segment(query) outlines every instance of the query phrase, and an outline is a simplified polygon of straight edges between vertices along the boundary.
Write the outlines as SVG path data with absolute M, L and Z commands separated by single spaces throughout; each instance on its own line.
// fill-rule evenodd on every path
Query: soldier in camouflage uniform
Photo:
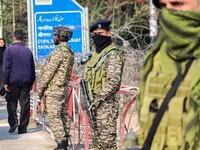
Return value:
M 54 135 L 55 139 L 55 140 L 58 144 L 57 148 L 54 149 L 56 150 L 67 150 L 68 142 L 70 127 L 70 119 L 68 115 L 68 101 L 67 97 L 68 91 L 68 86 L 70 78 L 70 75 L 73 67 L 74 61 L 74 56 L 73 52 L 69 47 L 67 43 L 67 41 L 71 38 L 72 34 L 72 32 L 69 28 L 62 26 L 57 26 L 59 27 L 54 27 L 54 42 L 56 46 L 49 56 L 45 65 L 41 72 L 40 78 L 39 79 L 39 83 L 40 85 L 38 93 L 40 98 L 45 97 L 48 116 L 50 121 L 51 129 Z
M 108 20 L 102 20 L 95 23 L 90 27 L 90 31 L 93 35 L 93 39 L 96 49 L 92 52 L 92 56 L 89 61 L 86 62 L 85 78 L 89 92 L 91 97 L 94 101 L 92 105 L 93 107 L 96 126 L 98 133 L 96 137 L 94 134 L 92 135 L 94 150 L 117 150 L 116 139 L 116 133 L 118 113 L 119 106 L 118 101 L 116 98 L 116 94 L 120 87 L 121 80 L 124 62 L 123 56 L 117 47 L 111 45 L 111 36 L 109 27 L 111 22 Z M 90 132 L 93 133 L 93 130 Z
M 146 150 L 200 150 L 200 71 L 200 18 L 200 0 L 153 0 L 153 2 L 157 8 L 160 8 L 160 21 L 159 19 L 160 30 L 156 41 L 151 49 L 148 53 L 146 59 L 142 73 L 142 80 L 140 88 L 140 95 L 139 97 L 141 106 L 140 111 L 140 128 L 137 132 L 138 142 L 139 148 Z M 164 110 L 162 104 L 167 102 L 164 100 L 169 90 L 173 87 L 175 87 L 175 82 L 180 80 L 175 78 L 177 74 L 185 75 L 184 79 L 181 82 L 176 92 L 170 100 L 159 124 L 154 137 L 152 138 L 152 134 L 149 134 L 150 129 L 154 128 L 158 123 L 156 117 L 159 116 L 160 109 Z M 152 139 L 152 143 L 148 142 Z M 187 66 L 191 63 L 190 67 Z

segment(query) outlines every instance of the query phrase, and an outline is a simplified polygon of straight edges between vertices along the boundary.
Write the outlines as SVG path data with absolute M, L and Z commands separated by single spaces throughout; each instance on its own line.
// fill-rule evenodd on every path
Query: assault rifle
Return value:
M 83 79 L 81 79 L 80 84 L 82 88 L 83 92 L 84 100 L 85 98 L 83 105 L 87 113 L 89 119 L 91 123 L 91 125 L 94 131 L 94 135 L 97 136 L 96 123 L 95 125 L 94 117 L 92 109 L 89 110 L 90 105 L 91 107 L 92 101 L 89 96 L 88 91 L 85 80 Z

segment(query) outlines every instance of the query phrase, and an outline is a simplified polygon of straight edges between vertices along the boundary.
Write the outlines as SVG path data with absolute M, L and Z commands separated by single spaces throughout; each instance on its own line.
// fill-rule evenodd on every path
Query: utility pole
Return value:
M 12 9 L 13 23 L 13 33 L 15 30 L 15 24 L 16 26 L 15 21 L 15 0 L 12 0 Z
M 27 11 L 28 25 L 28 46 L 31 50 L 35 49 L 33 47 L 33 38 L 32 23 L 32 12 L 31 5 L 32 7 L 31 0 L 27 0 Z M 34 54 L 34 51 L 33 52 Z M 35 57 L 35 54 L 34 55 Z
M 89 25 L 88 17 L 89 19 L 88 14 L 89 16 L 88 11 L 88 7 L 85 7 L 84 9 L 85 21 L 85 25 L 84 23 L 85 27 L 84 29 L 85 31 L 85 42 L 86 40 L 85 45 L 85 51 L 82 52 L 86 54 L 87 53 L 89 53 L 90 46 L 89 39 L 90 39 L 89 36 L 89 27 L 88 29 Z
M 3 28 L 2 15 L 2 6 L 3 8 L 2 4 L 3 6 L 2 0 L 0 2 L 0 37 L 3 37 Z
M 152 39 L 156 37 L 157 35 L 158 30 L 157 19 L 157 13 L 156 9 L 151 0 L 149 1 L 150 11 L 150 19 L 149 23 L 150 29 L 150 36 Z

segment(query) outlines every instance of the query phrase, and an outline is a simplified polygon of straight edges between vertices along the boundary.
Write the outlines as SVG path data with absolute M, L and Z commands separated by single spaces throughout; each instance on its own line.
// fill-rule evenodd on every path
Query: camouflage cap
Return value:
M 54 31 L 53 31 L 55 35 L 61 36 L 65 38 L 71 38 L 73 33 L 71 29 L 67 27 L 63 26 L 55 26 L 54 29 Z
M 159 1 L 160 0 L 153 0 L 153 4 L 156 6 L 154 7 L 161 8 Z

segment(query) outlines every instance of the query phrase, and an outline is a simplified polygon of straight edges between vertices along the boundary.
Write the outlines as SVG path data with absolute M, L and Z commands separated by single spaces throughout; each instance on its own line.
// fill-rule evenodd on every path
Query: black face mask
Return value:
M 111 38 L 110 36 L 105 36 L 96 34 L 92 37 L 94 42 L 94 43 L 96 47 L 96 52 L 99 53 L 106 47 L 110 45 L 112 43 Z

